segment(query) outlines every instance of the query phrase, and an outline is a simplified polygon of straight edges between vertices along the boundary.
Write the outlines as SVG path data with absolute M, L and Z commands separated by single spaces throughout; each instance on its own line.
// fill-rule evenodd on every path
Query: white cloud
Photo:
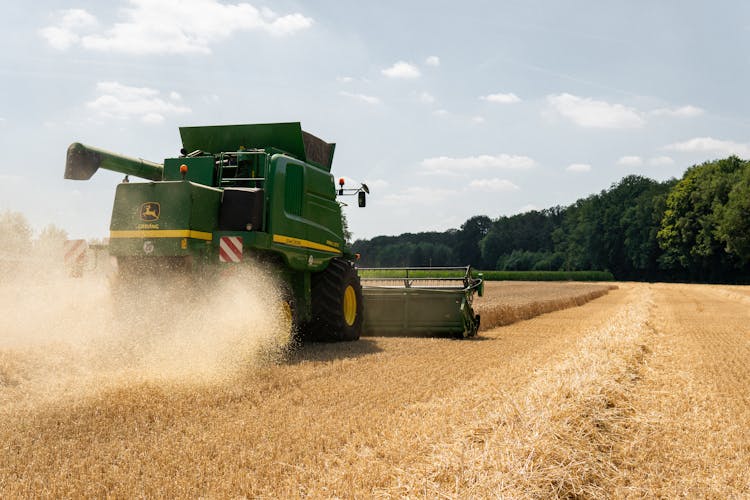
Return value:
M 676 108 L 660 108 L 652 111 L 651 113 L 656 116 L 668 116 L 682 118 L 687 118 L 696 117 L 701 115 L 705 112 L 702 108 L 690 105 L 680 107 Z
M 454 197 L 462 193 L 460 190 L 416 186 L 410 187 L 397 193 L 385 195 L 382 199 L 384 205 L 388 205 L 401 207 L 411 205 L 441 205 L 445 203 L 446 199 Z
M 163 122 L 164 120 L 164 116 L 158 113 L 148 113 L 144 115 L 141 118 L 144 123 L 151 124 L 158 124 Z
M 617 164 L 623 166 L 639 166 L 643 164 L 643 159 L 639 156 L 624 156 L 618 159 Z
M 457 158 L 453 158 L 444 156 L 422 160 L 420 164 L 423 169 L 432 173 L 452 175 L 463 172 L 484 169 L 508 169 L 515 170 L 528 169 L 533 167 L 537 164 L 534 160 L 526 156 L 520 156 L 504 154 L 497 155 L 485 155 Z
M 402 79 L 411 79 L 418 78 L 421 74 L 419 70 L 415 65 L 402 61 L 398 61 L 392 66 L 381 71 L 382 74 L 389 78 Z
M 618 104 L 614 104 L 564 93 L 563 94 L 547 96 L 547 101 L 551 108 L 562 116 L 570 120 L 578 126 L 590 128 L 636 128 L 645 125 L 645 120 L 640 112 L 633 108 Z
M 143 0 L 128 0 L 128 6 L 120 10 L 122 19 L 104 30 L 94 30 L 97 26 L 96 19 L 86 11 L 77 9 L 63 11 L 57 24 L 43 28 L 40 33 L 52 47 L 63 51 L 76 44 L 86 49 L 107 52 L 117 52 L 137 55 L 164 54 L 211 53 L 210 44 L 229 38 L 237 31 L 260 31 L 276 36 L 290 35 L 313 26 L 313 20 L 299 13 L 295 13 L 281 16 L 266 8 L 259 9 L 247 3 L 227 4 L 214 0 L 183 0 L 179 1 Z
M 336 78 L 336 80 L 337 82 L 346 84 L 350 83 L 354 81 L 354 78 L 349 76 L 340 76 Z
M 483 123 L 485 122 L 485 118 L 479 115 L 475 116 L 474 116 L 471 118 L 472 122 L 479 124 Z
M 154 124 L 160 123 L 165 120 L 165 115 L 190 113 L 191 109 L 176 102 L 172 97 L 162 98 L 159 91 L 151 88 L 126 86 L 117 82 L 98 82 L 96 88 L 99 96 L 92 101 L 86 103 L 86 107 L 95 112 L 100 116 L 108 118 L 122 119 L 139 118 L 145 123 Z
M 640 166 L 644 164 L 644 159 L 639 156 L 622 156 L 617 162 L 618 165 L 625 166 Z M 646 163 L 651 166 L 663 166 L 670 165 L 674 164 L 674 160 L 668 156 L 657 156 L 648 159 Z
M 517 185 L 510 181 L 505 179 L 495 178 L 489 179 L 478 179 L 470 182 L 469 187 L 478 190 L 492 192 L 502 192 L 515 191 L 521 189 Z
M 356 93 L 352 93 L 343 91 L 338 94 L 343 96 L 361 101 L 371 105 L 376 105 L 381 103 L 381 100 L 377 97 L 364 94 Z
M 652 166 L 664 166 L 671 165 L 675 163 L 671 157 L 667 156 L 656 156 L 658 157 L 653 157 L 648 160 L 648 164 Z
M 440 58 L 437 56 L 433 56 L 426 57 L 425 64 L 428 66 L 436 67 L 440 65 Z
M 387 181 L 383 179 L 376 179 L 369 181 L 365 181 L 365 184 L 367 184 L 368 188 L 373 189 L 382 189 L 388 186 L 389 185 L 388 181 Z
M 482 100 L 493 103 L 507 104 L 519 102 L 522 100 L 514 93 L 497 93 L 495 94 L 491 94 L 484 96 L 480 96 L 480 100 Z
M 566 171 L 570 172 L 579 173 L 583 173 L 591 171 L 591 165 L 583 163 L 573 163 L 566 167 Z
M 57 16 L 59 19 L 56 25 L 43 28 L 39 30 L 39 34 L 46 39 L 50 46 L 59 50 L 66 50 L 72 45 L 80 42 L 80 35 L 76 32 L 87 32 L 97 26 L 98 22 L 94 16 L 82 9 L 68 9 L 59 12 Z
M 425 91 L 426 92 L 421 92 L 418 96 L 418 100 L 423 103 L 427 104 L 431 104 L 435 102 L 435 97 L 429 93 Z
M 447 110 L 443 109 L 439 109 L 432 112 L 432 114 L 436 116 L 445 116 L 449 114 Z
M 722 140 L 709 137 L 697 137 L 686 141 L 667 145 L 663 149 L 671 151 L 693 153 L 716 153 L 722 155 L 737 155 L 745 158 L 750 157 L 750 145 L 727 140 Z

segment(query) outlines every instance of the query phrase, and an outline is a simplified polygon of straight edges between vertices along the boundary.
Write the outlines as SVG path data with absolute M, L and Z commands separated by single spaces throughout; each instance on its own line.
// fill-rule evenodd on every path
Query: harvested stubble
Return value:
M 750 409 L 750 306 L 747 288 L 697 285 L 654 285 L 652 353 L 642 372 L 637 388 L 630 399 L 633 415 L 630 421 L 629 439 L 619 453 L 628 459 L 621 466 L 614 496 L 713 498 L 748 498 L 750 494 Z
M 682 286 L 625 285 L 588 304 L 487 331 L 475 340 L 400 338 L 370 338 L 354 343 L 305 346 L 285 363 L 248 366 L 227 379 L 214 381 L 120 379 L 119 383 L 74 399 L 64 397 L 29 407 L 4 406 L 0 427 L 0 490 L 1 496 L 45 496 L 368 497 L 507 497 L 738 496 L 750 494 L 747 478 L 750 439 L 743 424 L 750 418 L 744 389 L 750 377 L 748 333 L 741 326 L 750 320 L 747 306 L 729 302 L 717 291 Z M 540 295 L 548 292 L 548 284 L 537 284 Z M 24 391 L 23 379 L 14 389 Z
M 433 452 L 453 438 L 457 428 L 472 432 L 478 420 L 466 418 L 471 412 L 496 407 L 501 392 L 524 386 L 534 371 L 528 368 L 554 360 L 581 331 L 603 323 L 622 298 L 596 305 L 587 315 L 566 314 L 574 327 L 560 332 L 556 318 L 541 318 L 526 328 L 489 334 L 483 340 L 459 342 L 449 339 L 376 338 L 348 344 L 307 346 L 286 364 L 250 367 L 231 379 L 211 384 L 128 380 L 123 376 L 117 386 L 71 401 L 61 400 L 9 414 L 0 428 L 2 487 L 7 494 L 28 495 L 41 492 L 56 496 L 146 495 L 151 496 L 203 495 L 330 496 L 410 495 L 459 492 L 466 486 L 438 478 Z
M 528 319 L 545 313 L 582 305 L 589 301 L 604 295 L 618 286 L 607 284 L 596 284 L 573 282 L 485 282 L 485 296 L 476 298 L 474 304 L 475 312 L 481 315 L 481 329 L 486 330 Z
M 647 351 L 645 346 L 651 333 L 648 323 L 651 302 L 649 290 L 641 291 L 635 297 L 631 289 L 629 300 L 605 322 L 591 327 L 560 356 L 553 356 L 533 369 L 533 374 L 518 388 L 500 389 L 502 396 L 488 404 L 480 398 L 491 394 L 496 382 L 488 380 L 489 389 L 477 383 L 462 406 L 472 408 L 465 423 L 432 454 L 435 465 L 429 475 L 436 479 L 434 490 L 475 497 L 504 496 L 587 498 L 607 497 L 616 482 L 620 459 L 615 452 L 628 438 L 628 419 L 632 413 L 628 400 Z M 493 374 L 500 379 L 505 375 L 497 368 Z

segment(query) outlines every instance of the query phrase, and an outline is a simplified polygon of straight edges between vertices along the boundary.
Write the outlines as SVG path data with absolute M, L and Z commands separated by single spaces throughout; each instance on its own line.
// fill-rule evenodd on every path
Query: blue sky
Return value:
M 38 1 L 33 4 L 12 0 L 3 6 L 0 111 L 0 208 L 23 212 L 37 230 L 52 222 L 76 237 L 106 237 L 118 173 L 100 172 L 89 182 L 62 180 L 67 144 L 76 141 L 155 161 L 176 155 L 180 147 L 178 126 L 301 121 L 306 130 L 337 145 L 333 174 L 370 185 L 367 209 L 345 208 L 355 238 L 457 227 L 472 214 L 496 217 L 559 204 L 564 205 L 606 188 L 627 174 L 640 174 L 661 180 L 680 176 L 689 165 L 733 154 L 750 158 L 750 124 L 747 118 L 750 57 L 750 4 L 743 2 L 627 1 L 386 2 L 283 1 L 268 3 L 206 0 Z

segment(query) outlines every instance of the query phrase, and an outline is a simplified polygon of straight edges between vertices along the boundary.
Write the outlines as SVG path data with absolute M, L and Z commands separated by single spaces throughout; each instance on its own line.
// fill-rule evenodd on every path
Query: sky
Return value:
M 355 198 L 342 199 L 354 238 L 456 228 L 474 214 L 493 218 L 570 203 L 607 188 L 626 175 L 637 174 L 660 180 L 681 176 L 688 166 L 734 154 L 750 159 L 750 100 L 750 3 L 739 1 L 411 1 L 407 2 L 281 1 L 264 3 L 229 0 L 41 0 L 33 2 L 4 1 L 0 61 L 0 210 L 22 211 L 37 232 L 50 223 L 65 229 L 73 238 L 106 238 L 115 188 L 123 175 L 100 170 L 90 181 L 63 180 L 66 147 L 74 141 L 157 162 L 180 154 L 179 126 L 301 121 L 304 130 L 337 145 L 332 172 L 353 187 L 364 181 L 370 187 L 367 208 L 358 208 Z

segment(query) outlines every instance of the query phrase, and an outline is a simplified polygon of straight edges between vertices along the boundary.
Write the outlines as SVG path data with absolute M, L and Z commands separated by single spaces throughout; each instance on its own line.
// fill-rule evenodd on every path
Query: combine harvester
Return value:
M 278 278 L 292 319 L 294 331 L 306 340 L 321 341 L 357 340 L 362 332 L 445 333 L 460 337 L 475 336 L 480 322 L 470 306 L 474 292 L 481 289 L 481 279 L 472 279 L 468 267 L 458 286 L 425 280 L 424 270 L 418 280 L 407 277 L 398 288 L 374 282 L 363 289 L 355 262 L 357 257 L 345 244 L 339 195 L 357 195 L 360 208 L 366 205 L 367 185 L 346 189 L 342 178 L 337 189 L 330 172 L 335 146 L 302 130 L 299 123 L 180 127 L 183 148 L 179 157 L 165 159 L 163 164 L 127 157 L 74 142 L 68 147 L 65 179 L 88 180 L 100 167 L 125 174 L 123 181 L 117 186 L 110 227 L 109 254 L 117 259 L 119 277 L 124 281 L 138 282 L 141 277 L 176 273 L 202 279 L 219 279 L 222 274 L 250 262 L 270 269 Z M 130 175 L 150 182 L 129 182 Z

